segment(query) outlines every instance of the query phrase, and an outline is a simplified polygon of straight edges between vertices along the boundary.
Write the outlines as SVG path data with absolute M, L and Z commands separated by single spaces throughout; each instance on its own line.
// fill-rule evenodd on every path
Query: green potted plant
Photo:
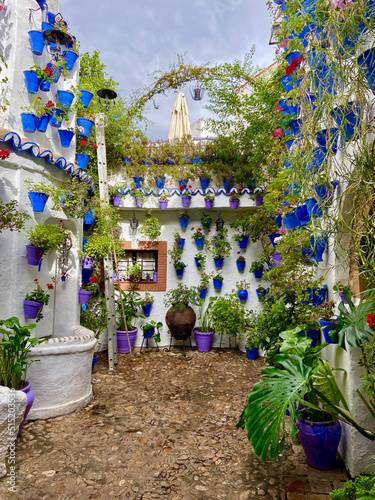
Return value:
M 149 316 L 155 299 L 154 300 L 154 296 L 147 290 L 145 290 L 145 295 L 142 301 L 141 305 L 143 310 L 143 314 L 146 316 Z
M 206 297 L 210 281 L 212 278 L 212 274 L 209 274 L 203 271 L 202 270 L 199 274 L 200 278 L 200 283 L 199 281 L 198 289 L 199 295 L 201 299 L 205 299 Z
M 42 101 L 41 97 L 35 94 L 30 104 L 27 106 L 20 107 L 24 111 L 21 115 L 24 131 L 29 132 L 27 124 L 25 128 L 25 117 L 32 116 L 38 118 L 35 121 L 35 127 L 34 131 L 36 130 L 40 132 L 46 132 L 47 128 L 55 106 L 54 102 L 50 100 L 46 103 Z
M 241 301 L 246 301 L 248 297 L 248 290 L 250 287 L 250 282 L 249 284 L 246 280 L 243 280 L 236 282 L 237 293 L 238 297 Z
M 159 197 L 159 205 L 160 209 L 166 209 L 168 205 L 169 195 L 166 193 L 162 193 Z
M 168 253 L 170 257 L 170 262 L 174 267 L 176 271 L 177 276 L 182 276 L 183 274 L 184 269 L 186 266 L 182 261 L 182 257 L 183 249 L 182 249 L 180 244 L 179 243 L 179 239 L 175 238 L 172 248 L 168 251 Z M 178 234 L 177 234 L 177 238 L 180 235 Z
M 30 243 L 26 246 L 28 258 L 28 263 L 32 265 L 38 265 L 40 260 L 44 253 L 53 250 L 57 250 L 68 236 L 68 231 L 66 230 L 61 231 L 59 224 L 37 224 L 27 230 L 27 235 Z
M 258 355 L 259 347 L 263 339 L 261 334 L 255 330 L 250 328 L 249 327 L 248 332 L 246 338 L 246 344 L 245 348 L 248 359 L 252 360 L 257 359 Z
M 209 230 L 211 225 L 212 219 L 212 218 L 210 215 L 203 213 L 201 218 L 200 220 L 202 224 L 202 228 L 205 230 Z
M 139 187 L 136 186 L 134 182 L 133 182 L 131 186 L 131 188 L 130 195 L 135 198 L 136 206 L 137 207 L 142 207 L 143 205 L 143 200 L 145 195 L 144 193 L 143 182 L 139 182 Z
M 194 226 L 192 229 L 191 227 L 191 231 L 196 231 L 192 234 L 191 238 L 195 241 L 197 248 L 203 248 L 205 240 L 205 237 L 203 233 L 202 232 L 202 228 L 200 228 L 200 227 L 195 230 Z
M 143 325 L 143 334 L 145 339 L 154 338 L 155 342 L 159 343 L 161 339 L 160 337 L 160 333 L 159 329 L 163 327 L 163 323 L 161 322 L 156 322 L 153 320 Z M 156 329 L 156 334 L 155 332 Z
M 209 191 L 209 192 L 206 193 L 204 197 L 205 203 L 205 208 L 208 209 L 212 209 L 214 204 L 215 196 L 215 194 Z
M 142 299 L 139 293 L 135 291 L 134 286 L 128 291 L 122 290 L 118 285 L 118 290 L 122 297 L 122 301 L 120 298 L 116 299 L 117 327 L 117 345 L 119 353 L 128 353 L 133 351 L 138 330 L 135 325 L 136 320 L 140 318 L 144 319 L 144 315 L 137 312 L 142 303 Z
M 205 269 L 206 259 L 206 255 L 203 252 L 199 251 L 201 252 L 197 252 L 194 257 L 197 269 L 198 268 L 202 273 Z
M 39 284 L 38 279 L 34 280 L 36 288 L 30 293 L 26 294 L 26 298 L 24 300 L 24 310 L 25 318 L 32 319 L 36 319 L 37 322 L 43 318 L 41 311 L 44 305 L 48 305 L 49 301 L 49 293 L 43 291 Z M 54 288 L 53 284 L 47 284 L 47 290 L 53 290 Z
M 135 264 L 131 266 L 129 264 L 126 268 L 126 274 L 130 282 L 134 284 L 136 286 L 139 282 L 143 280 L 143 274 L 142 267 L 140 263 Z
M 243 335 L 248 326 L 249 314 L 248 310 L 240 304 L 236 293 L 228 293 L 221 297 L 210 297 L 210 319 L 214 330 L 221 335 L 227 335 L 236 339 L 239 336 Z
M 251 231 L 252 227 L 251 220 L 248 216 L 244 215 L 230 223 L 229 225 L 232 229 L 236 230 L 236 234 L 233 236 L 234 240 L 238 242 L 240 249 L 246 249 Z
M 52 184 L 48 184 L 44 182 L 35 183 L 28 179 L 24 181 L 26 186 L 29 191 L 28 195 L 33 207 L 33 211 L 43 212 L 46 202 L 50 196 L 54 201 L 59 194 L 59 189 Z
M 196 315 L 190 304 L 195 305 L 200 304 L 200 300 L 196 287 L 188 287 L 179 282 L 176 288 L 168 290 L 164 297 L 164 305 L 170 307 L 166 314 L 166 323 L 173 337 L 178 340 L 185 340 L 190 336 L 196 320 Z
M 251 266 L 250 267 L 249 272 L 253 272 L 255 277 L 255 278 L 259 279 L 263 277 L 262 276 L 264 268 L 264 263 L 263 259 L 257 260 L 252 262 Z
M 208 250 L 212 253 L 216 267 L 222 267 L 224 259 L 225 258 L 229 257 L 231 249 L 231 245 L 227 239 L 228 233 L 228 228 L 225 227 L 218 231 L 217 230 L 217 235 L 207 241 L 206 246 Z
M 159 225 L 159 221 L 157 217 L 152 215 L 152 211 L 150 210 L 148 211 L 147 211 L 145 220 L 143 224 L 142 224 L 140 228 L 140 232 L 146 235 L 151 240 L 155 240 L 159 238 L 161 234 L 161 226 Z
M 108 193 L 112 201 L 113 206 L 118 207 L 120 206 L 122 193 L 121 195 L 120 191 L 122 188 L 122 184 L 120 183 L 112 183 L 108 185 Z
M 203 305 L 204 301 L 201 299 L 200 310 L 200 314 L 198 318 L 200 325 L 195 327 L 194 328 L 195 339 L 198 352 L 209 352 L 211 348 L 215 332 L 211 322 L 211 318 L 210 307 L 212 304 L 211 302 L 205 310 Z
M 179 213 L 179 220 L 181 228 L 186 228 L 188 224 L 189 217 L 190 217 L 187 211 L 185 210 L 180 210 Z

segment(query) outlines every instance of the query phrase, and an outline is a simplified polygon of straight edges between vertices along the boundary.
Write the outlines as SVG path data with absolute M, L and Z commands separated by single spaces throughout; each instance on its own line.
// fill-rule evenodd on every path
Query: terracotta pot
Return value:
M 196 321 L 196 315 L 194 311 L 189 305 L 184 308 L 175 308 L 172 306 L 167 312 L 165 320 L 168 327 L 173 337 L 178 340 L 184 340 L 188 338 L 191 334 Z

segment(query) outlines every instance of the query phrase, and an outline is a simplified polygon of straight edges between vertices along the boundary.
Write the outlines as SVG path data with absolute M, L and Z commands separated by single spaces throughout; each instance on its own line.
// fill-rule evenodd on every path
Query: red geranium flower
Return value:
M 286 73 L 286 75 L 290 75 L 292 74 L 294 70 L 292 66 L 288 66 L 285 71 Z
M 194 227 L 192 227 L 191 230 L 194 230 Z
M 95 144 L 93 144 L 92 148 L 93 146 L 93 149 L 98 149 L 98 146 Z
M 187 186 L 190 188 L 192 188 L 192 185 Z
M 98 281 L 98 280 L 96 276 L 91 276 L 89 279 L 89 281 L 93 283 L 97 283 Z
M 87 143 L 87 141 L 85 140 L 81 140 L 80 143 L 82 145 L 86 145 Z
M 44 70 L 45 74 L 49 77 L 53 77 L 52 76 L 54 72 L 54 69 L 52 67 L 46 66 L 46 68 Z
M 54 288 L 53 284 L 47 284 L 47 288 L 53 290 Z
M 372 329 L 375 330 L 375 314 L 369 314 L 367 317 L 367 322 Z

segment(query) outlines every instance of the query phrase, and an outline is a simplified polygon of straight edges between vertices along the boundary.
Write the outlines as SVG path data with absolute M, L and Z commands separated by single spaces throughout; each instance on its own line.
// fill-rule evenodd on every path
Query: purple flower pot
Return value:
M 120 205 L 121 197 L 122 196 L 118 194 L 117 196 L 117 194 L 112 196 L 112 200 L 113 206 L 119 207 Z
M 157 272 L 153 272 L 153 282 L 157 282 L 158 277 L 158 273 Z
M 166 210 L 168 206 L 168 200 L 159 200 L 159 208 L 162 210 Z
M 40 261 L 44 254 L 44 250 L 41 248 L 28 244 L 26 246 L 28 262 L 29 265 L 37 265 L 41 262 Z
M 33 390 L 31 389 L 31 385 L 29 381 L 26 380 L 27 385 L 26 387 L 21 389 L 21 391 L 25 393 L 27 398 L 27 403 L 23 419 L 19 427 L 18 433 L 17 436 L 18 437 L 21 435 L 23 427 L 29 412 L 31 408 L 35 398 Z
M 310 466 L 320 470 L 326 470 L 334 467 L 338 448 L 341 436 L 341 426 L 340 422 L 311 422 L 307 420 L 299 420 L 296 424 L 299 431 L 298 435 L 306 456 L 307 461 Z
M 92 293 L 91 291 L 87 291 L 81 288 L 80 287 L 79 294 L 79 304 L 87 304 L 90 300 Z
M 91 269 L 93 262 L 93 260 L 92 259 L 88 257 L 84 257 L 83 260 L 82 265 L 84 269 Z
M 215 332 L 214 331 L 210 332 L 201 332 L 197 330 L 194 329 L 195 338 L 197 349 L 200 352 L 209 352 L 211 348 Z
M 30 319 L 36 319 L 38 315 L 44 304 L 40 302 L 31 301 L 24 299 L 24 314 L 25 318 Z
M 205 200 L 205 208 L 208 209 L 212 209 L 214 204 L 214 200 Z
M 281 265 L 282 261 L 282 257 L 281 253 L 272 253 L 271 256 L 272 260 L 272 264 L 277 267 Z
M 256 347 L 251 348 L 251 349 L 246 346 L 245 348 L 246 350 L 247 357 L 249 360 L 253 360 L 257 359 L 258 355 L 258 348 Z
M 231 209 L 237 209 L 239 206 L 239 201 L 241 200 L 236 199 L 238 200 L 229 199 L 229 205 Z
M 191 196 L 181 196 L 182 204 L 183 207 L 189 207 L 191 203 Z
M 263 196 L 261 195 L 256 195 L 255 198 L 255 202 L 256 206 L 260 206 L 263 205 Z
M 142 208 L 143 206 L 143 198 L 141 198 L 135 197 L 135 206 L 138 208 Z
M 118 353 L 129 353 L 134 350 L 135 341 L 137 336 L 138 328 L 136 328 L 136 329 L 128 331 L 129 340 L 130 342 L 130 347 L 127 338 L 126 331 L 117 331 L 117 343 Z

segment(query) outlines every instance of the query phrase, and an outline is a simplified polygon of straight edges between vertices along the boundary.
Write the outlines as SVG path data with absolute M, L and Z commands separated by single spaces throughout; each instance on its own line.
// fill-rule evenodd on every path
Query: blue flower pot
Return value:
M 189 219 L 190 218 L 180 217 L 179 216 L 179 220 L 181 228 L 187 228 Z
M 221 268 L 223 265 L 224 259 L 222 258 L 214 258 L 215 267 L 217 268 Z
M 250 360 L 254 360 L 258 358 L 258 348 L 256 347 L 251 348 L 251 349 L 246 346 L 245 348 L 246 350 L 247 358 Z
M 375 49 L 372 48 L 367 50 L 360 55 L 357 60 L 361 70 L 363 74 L 364 74 L 373 93 L 375 92 Z
M 307 225 L 310 221 L 310 215 L 307 208 L 306 204 L 304 204 L 302 205 L 297 207 L 295 210 L 296 215 L 300 222 L 300 225 L 303 226 Z
M 89 278 L 91 277 L 93 273 L 93 269 L 82 269 L 82 283 L 90 283 Z
M 290 122 L 290 126 L 292 129 L 293 134 L 296 136 L 300 133 L 300 129 L 302 125 L 302 120 L 300 119 L 295 119 Z
M 291 99 L 287 99 L 286 102 L 288 107 L 289 113 L 289 114 L 298 116 L 300 113 L 300 105 L 299 103 L 295 104 L 293 104 L 293 100 Z
M 282 108 L 283 112 L 283 116 L 285 116 L 290 113 L 289 107 L 286 100 L 283 99 L 279 101 L 279 106 Z
M 204 223 L 204 219 L 202 217 L 200 220 L 202 224 L 202 228 L 206 230 L 209 230 L 211 226 L 212 221 Z
M 323 214 L 322 210 L 316 199 L 312 198 L 310 198 L 305 200 L 305 202 L 309 215 L 313 217 L 321 217 Z
M 240 249 L 246 249 L 248 244 L 249 238 L 249 236 L 241 235 L 241 239 L 239 240 L 238 241 Z
M 183 250 L 184 248 L 185 240 L 186 239 L 182 238 L 178 240 L 178 243 L 179 249 Z
M 316 138 L 318 145 L 319 143 L 320 148 L 324 154 L 326 154 L 331 151 L 333 155 L 337 153 L 338 133 L 338 128 L 331 128 L 329 129 L 324 129 L 316 134 Z
M 313 47 L 307 52 L 308 62 L 309 64 L 311 69 L 314 70 L 322 67 L 326 67 L 326 56 L 324 52 L 320 50 L 318 50 L 314 47 Z
M 60 69 L 59 68 L 54 66 L 54 64 L 50 63 L 49 62 L 46 66 L 53 69 L 52 79 L 54 83 L 57 83 L 62 73 Z
M 315 87 L 318 95 L 318 99 L 321 100 L 325 94 L 337 95 L 338 77 L 335 71 L 327 66 L 322 66 L 315 70 L 315 79 L 314 77 Z
M 202 189 L 207 189 L 209 187 L 210 179 L 211 178 L 207 177 L 204 178 L 200 176 L 201 177 L 199 177 Z
M 42 22 L 41 27 L 42 27 L 42 31 L 44 31 L 54 29 L 54 24 L 53 24 L 49 22 Z M 39 4 L 39 0 L 35 0 L 38 2 Z
M 313 153 L 313 159 L 311 163 L 307 166 L 309 172 L 313 172 L 318 170 L 323 164 L 323 163 L 326 159 L 326 157 L 323 151 L 320 147 L 316 147 Z
M 269 217 L 273 220 L 275 220 L 279 228 L 281 228 L 282 224 L 282 216 L 283 215 L 279 214 L 275 217 L 273 216 Z
M 93 357 L 92 362 L 92 372 L 94 371 L 95 365 L 98 360 L 98 356 L 97 355 Z
M 143 182 L 143 177 L 133 177 L 134 185 L 135 183 L 135 188 L 138 189 L 141 187 L 141 183 Z
M 203 248 L 204 244 L 204 241 L 205 237 L 203 235 L 203 237 L 195 239 L 196 247 L 199 248 Z
M 47 7 L 47 5 L 46 0 L 36 0 L 36 1 L 38 4 L 42 11 L 46 9 Z
M 199 290 L 199 294 L 201 299 L 205 299 L 207 294 L 207 290 L 209 289 L 206 288 L 200 288 Z
M 238 271 L 244 271 L 246 263 L 246 261 L 242 261 L 236 260 L 236 263 Z
M 184 189 L 184 187 L 185 189 L 187 185 L 187 181 L 186 179 L 182 179 L 180 180 L 179 181 L 179 187 Z
M 41 80 L 39 88 L 40 92 L 41 91 L 47 92 L 50 91 L 51 87 L 51 82 L 47 79 L 43 80 Z
M 227 178 L 224 178 L 223 180 L 224 188 L 225 188 L 227 192 L 228 191 L 231 189 L 232 184 L 232 180 Z
M 223 281 L 218 279 L 213 279 L 214 289 L 222 289 Z
M 43 193 L 30 191 L 28 194 L 30 200 L 32 204 L 33 211 L 36 212 L 43 212 L 47 201 L 49 197 L 47 194 Z
M 38 120 L 37 127 L 37 131 L 42 132 L 46 132 L 51 116 L 50 114 L 43 114 Z
M 246 301 L 248 297 L 248 291 L 246 290 L 238 290 L 237 293 L 238 297 L 240 301 Z
M 90 158 L 90 156 L 86 154 L 78 153 L 76 153 L 76 160 L 78 165 L 81 169 L 85 169 Z
M 90 228 L 94 222 L 94 214 L 91 210 L 84 215 L 83 224 L 83 230 L 87 230 L 90 229 Z
M 30 40 L 31 47 L 32 53 L 39 56 L 43 53 L 45 42 L 42 31 L 37 30 L 33 30 L 28 32 Z
M 144 338 L 147 339 L 151 339 L 153 336 L 155 331 L 155 327 L 150 327 L 150 329 L 146 332 L 143 333 Z
M 184 268 L 180 269 L 175 269 L 176 273 L 176 274 L 178 277 L 182 277 L 184 273 Z
M 26 84 L 27 92 L 31 94 L 35 94 L 38 92 L 39 86 L 39 80 L 36 71 L 29 70 L 23 72 L 24 74 Z
M 297 59 L 300 57 L 301 53 L 298 51 L 294 51 L 290 53 L 288 53 L 285 57 L 285 59 L 289 66 L 291 64 L 292 60 Z
M 50 124 L 51 126 L 56 128 L 60 128 L 62 123 L 62 119 L 59 119 L 64 113 L 65 112 L 61 109 L 55 107 L 52 112 L 52 115 L 50 119 Z
M 361 119 L 361 106 L 359 102 L 355 103 L 349 102 L 347 106 L 339 106 L 334 109 L 330 113 L 340 128 L 346 141 L 349 141 L 354 138 L 355 134 L 357 134 L 356 128 L 359 126 Z
M 87 108 L 89 105 L 93 97 L 93 94 L 90 92 L 85 90 L 79 89 L 78 90 L 81 94 L 79 97 L 80 101 L 84 108 Z
M 197 268 L 200 269 L 201 267 L 201 265 L 198 258 L 196 257 L 194 257 L 195 263 Z
M 288 139 L 290 140 L 286 141 L 286 145 L 289 152 L 290 151 L 295 139 L 294 138 L 292 139 Z
M 29 113 L 21 113 L 22 129 L 27 133 L 34 133 L 36 130 L 39 119 L 36 115 Z
M 312 422 L 308 420 L 299 420 L 296 424 L 298 431 L 298 436 L 304 450 L 308 464 L 316 469 L 325 470 L 333 468 L 335 464 L 337 452 L 341 436 L 341 425 L 339 421 L 321 422 Z
M 150 315 L 153 304 L 154 303 L 150 302 L 142 306 L 143 313 L 145 316 L 149 316 Z
M 322 328 L 323 335 L 324 337 L 324 341 L 330 344 L 337 344 L 337 334 L 335 331 L 335 326 L 337 323 L 337 321 L 327 321 L 320 319 L 319 321 L 320 325 Z
M 308 252 L 310 256 L 310 261 L 313 262 L 322 262 L 323 260 L 323 254 L 326 248 L 326 244 L 327 242 L 326 238 L 316 238 L 312 235 L 310 238 L 310 246 Z
M 286 229 L 295 229 L 301 225 L 299 220 L 295 213 L 293 212 L 285 214 L 284 223 Z
M 254 275 L 256 279 L 261 279 L 262 277 L 263 272 L 263 268 L 261 269 L 257 269 L 254 271 Z
M 311 288 L 307 288 L 306 292 L 309 294 L 309 300 L 307 301 L 303 301 L 301 302 L 305 304 L 308 303 L 316 307 L 321 305 L 327 299 L 328 289 L 327 285 L 324 285 L 321 289 Z
M 165 181 L 165 177 L 158 177 L 155 182 L 157 187 L 160 189 L 163 189 L 164 187 Z
M 65 148 L 69 148 L 72 140 L 74 136 L 74 132 L 72 131 L 61 129 L 59 129 L 58 132 L 60 140 L 61 146 L 61 147 Z
M 327 205 L 331 205 L 333 198 L 335 189 L 338 184 L 338 181 L 334 181 L 329 184 L 325 184 L 317 185 L 313 186 L 313 190 L 316 195 L 318 199 L 321 203 L 325 203 Z
M 267 290 L 264 290 L 256 289 L 256 292 L 259 300 L 260 300 L 265 297 L 265 296 L 267 292 Z
M 87 138 L 90 133 L 91 130 L 94 125 L 94 122 L 91 120 L 84 118 L 77 118 L 77 121 L 78 127 L 82 127 L 84 131 L 80 131 L 79 134 L 82 137 Z
M 67 107 L 70 108 L 71 105 L 74 99 L 74 93 L 69 91 L 63 90 L 58 90 L 57 93 L 58 100 L 60 104 L 62 104 Z
M 279 79 L 281 83 L 287 93 L 293 90 L 293 88 L 299 88 L 300 85 L 302 80 L 302 76 L 297 79 L 296 80 L 293 74 L 291 75 L 285 75 Z
M 64 57 L 65 63 L 65 68 L 69 71 L 71 71 L 73 68 L 79 56 L 77 53 L 72 50 L 68 50 L 68 51 Z

